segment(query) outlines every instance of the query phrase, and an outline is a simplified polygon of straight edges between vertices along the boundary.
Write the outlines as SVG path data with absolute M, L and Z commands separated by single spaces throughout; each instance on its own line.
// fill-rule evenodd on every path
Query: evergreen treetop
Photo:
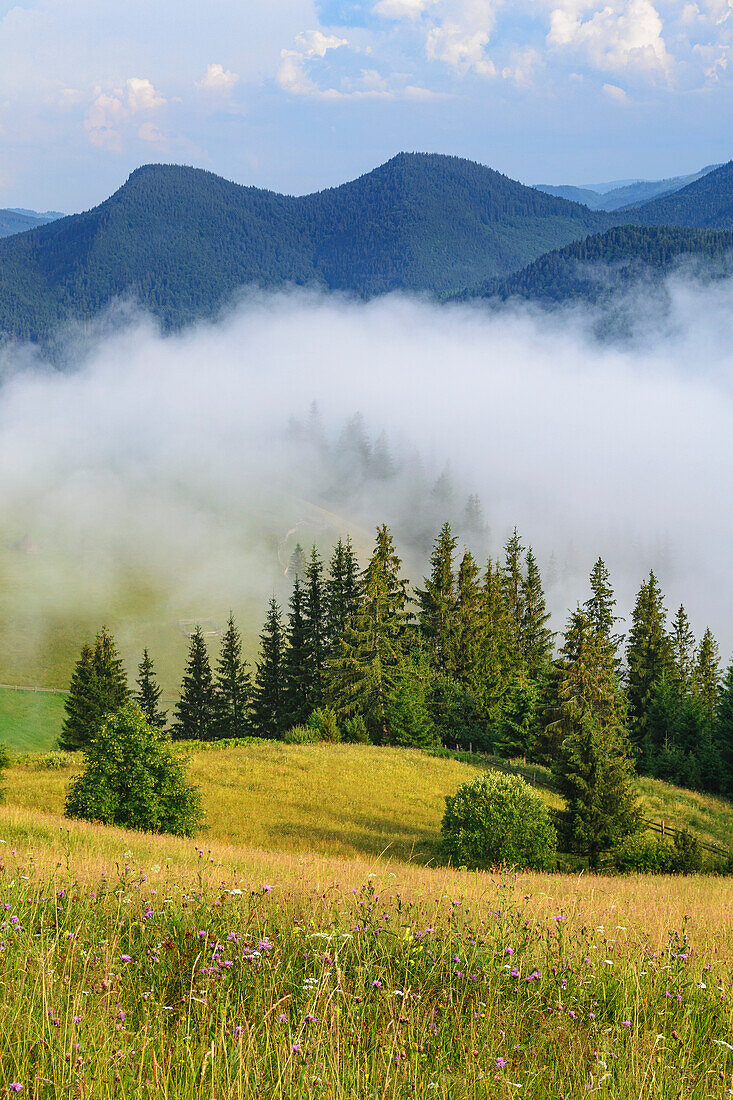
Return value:
M 207 741 L 215 738 L 216 708 L 216 696 L 208 651 L 202 628 L 198 624 L 191 635 L 187 665 L 183 678 L 180 698 L 175 708 L 175 721 L 172 731 L 173 738 L 179 740 L 198 740 Z
M 241 636 L 230 610 L 225 632 L 223 636 L 216 668 L 215 683 L 215 733 L 217 738 L 242 738 L 249 734 L 249 712 L 252 691 L 251 680 L 246 664 L 242 657 L 242 645 Z
M 159 708 L 159 701 L 163 690 L 156 681 L 154 663 L 145 647 L 138 669 L 137 690 L 135 698 L 150 726 L 155 729 L 162 730 L 166 727 L 167 713 Z

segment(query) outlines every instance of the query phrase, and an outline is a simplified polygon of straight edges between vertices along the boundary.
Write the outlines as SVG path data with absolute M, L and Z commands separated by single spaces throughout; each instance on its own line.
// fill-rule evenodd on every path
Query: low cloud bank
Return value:
M 725 659 L 733 648 L 733 520 L 729 484 L 733 463 L 733 282 L 698 288 L 679 281 L 669 285 L 672 305 L 663 324 L 646 325 L 623 347 L 598 343 L 588 314 L 574 309 L 551 315 L 435 305 L 396 296 L 364 304 L 306 294 L 252 296 L 221 321 L 164 338 L 144 316 L 98 338 L 84 350 L 75 369 L 60 374 L 23 349 L 5 349 L 0 388 L 0 599 L 6 621 L 105 615 L 111 605 L 133 618 L 137 607 L 154 600 L 170 622 L 233 606 L 248 616 L 247 630 L 259 631 L 258 601 L 277 589 L 295 541 L 329 543 L 350 529 L 364 548 L 377 521 L 394 523 L 413 580 L 424 567 L 426 546 L 445 512 L 480 554 L 497 553 L 515 523 L 545 567 L 556 629 L 561 629 L 567 608 L 585 597 L 585 579 L 596 557 L 603 554 L 615 580 L 621 612 L 626 614 L 644 572 L 657 570 L 671 611 L 683 600 L 699 635 L 708 623 L 720 639 Z M 488 531 L 464 507 L 471 492 L 480 495 Z

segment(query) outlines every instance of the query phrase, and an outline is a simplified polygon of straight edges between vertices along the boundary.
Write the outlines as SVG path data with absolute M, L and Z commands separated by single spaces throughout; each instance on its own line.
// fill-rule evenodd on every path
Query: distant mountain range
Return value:
M 112 197 L 86 213 L 52 220 L 20 233 L 0 241 L 0 332 L 22 339 L 45 340 L 64 320 L 91 318 L 116 298 L 132 298 L 172 329 L 215 312 L 243 287 L 314 286 L 367 297 L 397 290 L 425 293 L 441 299 L 457 297 L 535 297 L 542 301 L 597 297 L 600 288 L 626 284 L 642 272 L 662 274 L 688 255 L 717 275 L 724 272 L 728 235 L 689 230 L 733 230 L 733 162 L 699 175 L 677 190 L 622 210 L 602 211 L 521 184 L 489 168 L 457 157 L 403 153 L 355 181 L 311 195 L 294 197 L 235 184 L 200 169 L 169 165 L 149 165 L 136 170 Z M 587 277 L 591 265 L 602 272 L 600 279 Z M 611 229 L 634 224 L 638 231 Z
M 587 205 L 590 209 L 614 211 L 644 202 L 677 191 L 719 167 L 721 165 L 710 165 L 694 174 L 653 181 L 638 180 L 577 186 L 557 186 L 541 184 L 535 185 L 538 189 L 550 194 Z
M 0 209 L 0 238 L 13 235 L 48 223 L 64 216 L 58 212 L 50 212 L 40 213 L 30 210 L 12 209 Z

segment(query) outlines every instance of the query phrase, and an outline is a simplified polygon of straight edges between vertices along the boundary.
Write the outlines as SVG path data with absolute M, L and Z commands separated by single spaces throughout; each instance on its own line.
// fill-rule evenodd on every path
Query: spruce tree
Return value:
M 520 650 L 528 677 L 536 683 L 541 683 L 547 676 L 554 640 L 554 634 L 548 627 L 550 615 L 547 609 L 539 568 L 531 546 L 526 553 L 526 569 L 521 584 L 521 617 L 519 623 Z
M 479 570 L 470 551 L 465 550 L 458 569 L 453 629 L 451 633 L 448 666 L 449 674 L 462 685 L 474 691 L 479 688 L 480 666 L 484 627 L 482 591 Z
M 615 625 L 619 620 L 614 612 L 616 603 L 615 595 L 610 582 L 610 575 L 604 560 L 599 556 L 591 571 L 589 581 L 592 596 L 584 603 L 584 608 L 596 635 L 611 651 L 615 660 L 623 637 L 615 633 Z
M 324 677 L 328 655 L 328 647 L 325 592 L 323 576 L 323 562 L 314 545 L 304 573 L 302 618 L 307 649 L 308 683 L 308 698 L 311 711 L 320 708 L 323 702 Z
M 258 736 L 274 739 L 279 739 L 287 728 L 287 716 L 285 710 L 284 679 L 284 642 L 281 610 L 274 595 L 269 602 L 266 620 L 260 639 L 260 657 L 257 663 L 253 687 L 252 716 L 253 732 Z
M 295 548 L 291 556 L 287 571 L 289 576 L 295 578 L 300 578 L 303 576 L 306 564 L 306 560 L 304 550 L 300 543 L 297 543 Z
M 99 717 L 97 702 L 96 680 L 94 668 L 94 650 L 88 643 L 83 646 L 72 676 L 64 706 L 66 715 L 59 740 L 59 747 L 66 751 L 72 751 L 86 747 L 97 728 Z
M 516 639 L 516 646 L 521 657 L 520 634 L 525 611 L 524 604 L 524 586 L 523 563 L 525 551 L 520 537 L 515 527 L 504 548 L 504 561 L 501 571 L 501 575 L 505 600 Z
M 725 672 L 718 697 L 714 738 L 720 756 L 721 766 L 721 789 L 723 793 L 729 796 L 733 795 L 733 662 Z
M 721 674 L 720 669 L 720 661 L 718 645 L 710 629 L 706 628 L 697 650 L 693 675 L 693 682 L 694 692 L 700 701 L 704 723 L 707 729 L 712 729 L 717 707 Z
M 362 578 L 362 598 L 354 628 L 348 628 L 342 641 L 340 655 L 331 662 L 326 697 L 342 717 L 362 717 L 372 740 L 380 743 L 388 740 L 390 734 L 389 709 L 395 695 L 397 679 L 403 660 L 403 638 L 408 617 L 406 583 L 400 576 L 401 562 L 395 551 L 392 536 L 384 524 L 377 529 L 376 545 Z
M 567 842 L 577 851 L 587 857 L 590 869 L 597 868 L 600 855 L 637 827 L 637 809 L 632 789 L 633 759 L 626 728 L 625 705 L 610 650 L 598 637 L 586 612 L 580 608 L 570 616 L 560 657 L 556 717 L 562 739 L 554 770 L 559 790 L 565 799 L 567 808 L 561 816 L 562 828 Z
M 515 627 L 507 601 L 505 579 L 501 569 L 489 559 L 482 588 L 482 625 L 477 672 L 474 688 L 486 714 L 490 716 L 500 705 L 503 697 L 516 675 L 520 666 Z
M 181 696 L 175 708 L 176 717 L 172 732 L 173 738 L 177 740 L 195 740 L 208 741 L 215 737 L 216 709 L 216 697 L 208 652 L 202 628 L 197 624 L 191 636 L 187 664 L 182 683 Z
M 648 579 L 642 583 L 633 612 L 626 653 L 628 698 L 631 736 L 634 744 L 638 749 L 643 745 L 647 722 L 647 712 L 655 683 L 664 674 L 669 674 L 672 664 L 671 645 L 665 628 L 666 616 L 662 594 L 654 573 L 650 572 Z
M 347 628 L 355 625 L 360 596 L 360 585 L 358 564 L 350 537 L 345 540 L 339 539 L 333 551 L 329 566 L 329 573 L 325 583 L 325 607 L 328 656 L 332 657 L 338 654 L 341 640 Z
M 424 588 L 416 590 L 418 610 L 417 615 L 421 634 L 434 669 L 444 675 L 448 670 L 453 633 L 455 626 L 456 595 L 455 586 L 454 559 L 457 540 L 452 534 L 450 524 L 445 522 L 435 540 L 430 560 L 431 569 L 430 576 L 424 578 Z
M 677 687 L 679 693 L 684 694 L 692 690 L 695 665 L 695 638 L 688 619 L 684 606 L 680 605 L 673 621 L 670 636 L 671 658 L 671 678 Z
M 296 576 L 289 603 L 287 637 L 287 643 L 283 656 L 283 702 L 284 720 L 287 728 L 306 724 L 313 709 L 310 705 L 310 678 L 308 641 L 303 612 L 304 594 L 300 580 Z
M 217 738 L 243 738 L 249 734 L 249 709 L 251 704 L 252 686 L 246 663 L 242 657 L 242 645 L 241 636 L 230 610 L 226 631 L 223 636 L 216 668 L 215 685 L 215 701 L 216 707 L 215 734 Z
M 382 740 L 384 744 L 416 748 L 428 748 L 437 744 L 436 728 L 428 707 L 427 698 L 431 676 L 428 662 L 423 655 L 418 654 L 404 660 L 396 680 L 394 692 L 388 702 L 387 731 Z
M 116 713 L 128 701 L 130 693 L 127 684 L 127 678 L 112 635 L 103 627 L 97 635 L 93 649 L 87 645 L 83 649 L 71 681 L 69 693 L 65 702 L 66 718 L 59 740 L 60 748 L 67 750 L 73 750 L 85 747 L 106 716 Z
M 540 695 L 538 684 L 523 673 L 515 678 L 503 699 L 497 733 L 496 747 L 500 754 L 506 757 L 521 756 L 526 759 L 532 758 L 537 743 Z
M 147 648 L 145 648 L 138 668 L 137 691 L 134 696 L 142 711 L 149 725 L 154 729 L 162 730 L 166 727 L 167 713 L 158 707 L 162 691 L 156 679 L 154 665 L 149 655 Z

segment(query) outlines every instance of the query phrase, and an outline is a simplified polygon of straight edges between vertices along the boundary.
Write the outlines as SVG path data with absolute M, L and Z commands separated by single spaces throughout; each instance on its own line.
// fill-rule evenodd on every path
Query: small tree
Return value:
M 107 718 L 86 748 L 84 771 L 70 781 L 65 804 L 65 816 L 141 830 L 185 836 L 192 836 L 202 819 L 199 791 L 187 781 L 185 760 L 164 735 L 148 724 L 142 711 L 136 703 L 130 701 L 123 708 Z
M 446 796 L 446 808 L 441 827 L 443 851 L 454 866 L 464 866 L 474 869 L 487 869 L 502 864 L 520 868 L 552 869 L 556 861 L 556 836 L 547 809 L 538 794 L 520 777 L 487 771 L 461 785 L 454 796 Z
M 181 697 L 176 706 L 176 722 L 173 728 L 173 738 L 181 740 L 209 740 L 213 738 L 216 715 L 216 699 L 208 652 L 201 627 L 197 625 L 191 637 L 188 661 L 182 684 Z
M 137 691 L 135 697 L 149 724 L 155 729 L 164 729 L 166 725 L 167 713 L 158 707 L 162 691 L 156 680 L 153 660 L 149 657 L 148 648 L 144 648 L 142 659 L 138 667 Z

